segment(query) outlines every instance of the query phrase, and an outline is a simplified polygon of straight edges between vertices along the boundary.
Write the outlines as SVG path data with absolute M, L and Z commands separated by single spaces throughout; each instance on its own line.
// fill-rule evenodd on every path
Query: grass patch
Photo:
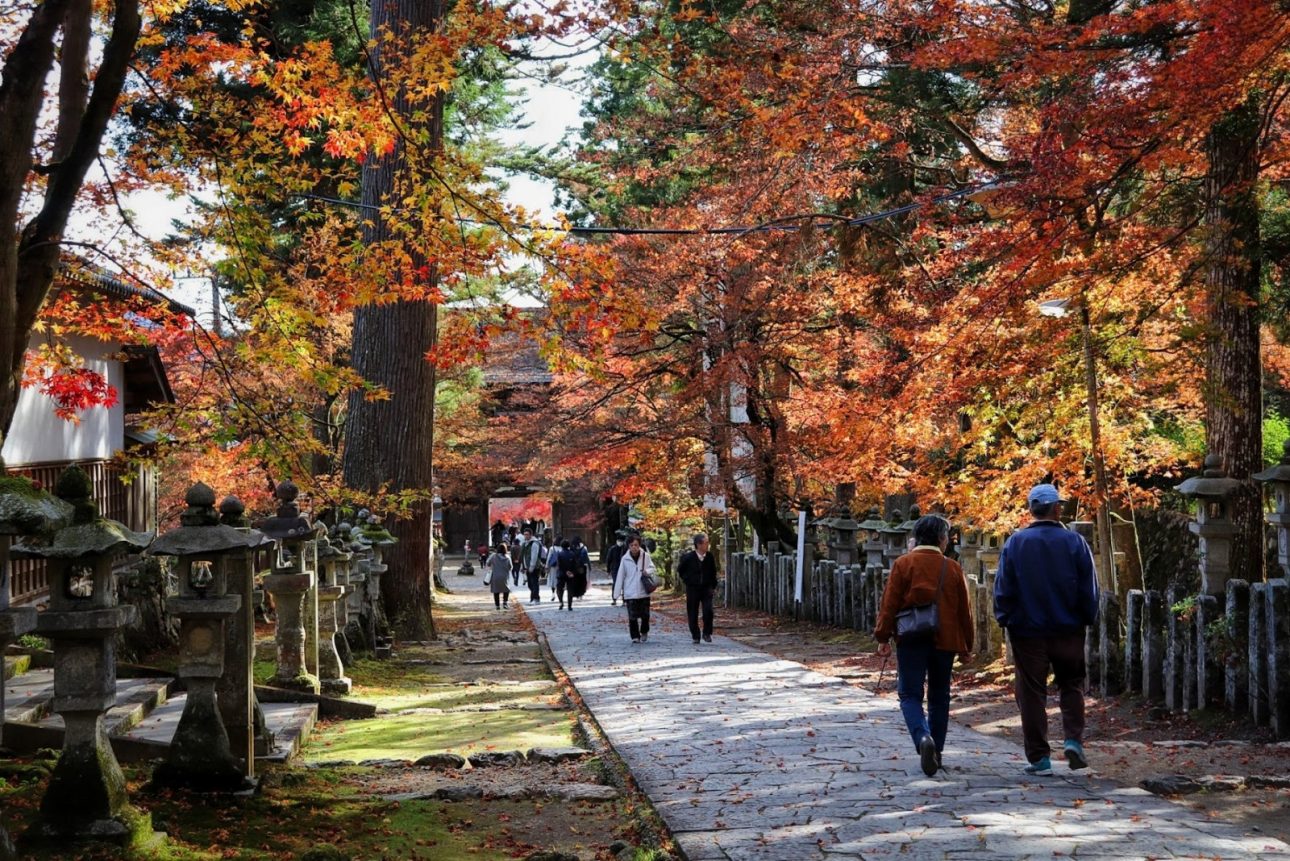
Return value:
M 416 708 L 429 708 L 450 709 L 488 704 L 504 707 L 512 707 L 535 702 L 553 702 L 558 700 L 558 690 L 553 681 L 549 686 L 538 690 L 504 685 L 448 685 L 427 687 L 416 693 L 381 697 L 377 704 L 392 711 L 398 711 Z
M 357 761 L 386 758 L 415 759 L 427 753 L 449 751 L 463 755 L 486 750 L 524 750 L 534 747 L 568 746 L 572 741 L 571 717 L 563 711 L 508 711 L 504 712 L 450 712 L 441 714 L 389 715 L 370 720 L 322 723 L 301 754 L 306 761 L 348 760 Z

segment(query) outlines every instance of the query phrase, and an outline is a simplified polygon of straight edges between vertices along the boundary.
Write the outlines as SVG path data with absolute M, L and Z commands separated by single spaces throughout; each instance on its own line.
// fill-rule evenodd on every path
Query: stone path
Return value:
M 1189 858 L 1222 859 L 1290 858 L 1290 847 L 1279 841 L 1241 832 L 1223 823 L 1197 820 L 1190 811 L 1136 788 L 1124 788 L 1092 776 L 1074 777 L 1062 763 L 1052 778 L 1024 778 L 1022 751 L 1008 743 L 952 725 L 944 759 L 950 770 L 928 780 L 921 771 L 893 696 L 882 697 L 717 635 L 712 644 L 692 645 L 685 624 L 656 617 L 649 644 L 630 643 L 623 609 L 609 606 L 607 588 L 594 586 L 572 612 L 560 612 L 553 603 L 525 607 L 611 742 L 668 825 L 688 861 L 819 861 L 893 858 L 912 859 L 1100 857 L 1122 859 Z

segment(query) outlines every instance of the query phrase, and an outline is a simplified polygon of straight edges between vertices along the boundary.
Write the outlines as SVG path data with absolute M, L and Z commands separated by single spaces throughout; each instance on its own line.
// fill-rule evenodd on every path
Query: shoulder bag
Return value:
M 896 616 L 896 635 L 898 642 L 916 642 L 934 637 L 939 628 L 939 599 L 948 566 L 948 558 L 943 558 L 941 574 L 933 601 L 927 604 L 911 606 L 898 612 Z
M 645 556 L 645 552 L 642 548 L 642 555 L 639 563 L 640 569 L 640 585 L 647 595 L 651 594 L 657 590 L 658 586 L 657 579 L 646 572 Z

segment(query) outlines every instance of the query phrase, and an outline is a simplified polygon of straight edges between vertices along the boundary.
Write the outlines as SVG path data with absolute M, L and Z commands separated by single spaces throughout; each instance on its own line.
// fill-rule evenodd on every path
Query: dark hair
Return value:
M 930 546 L 939 546 L 941 540 L 948 537 L 950 529 L 950 522 L 944 517 L 937 514 L 930 514 L 921 517 L 914 523 L 913 534 L 917 545 Z
M 504 555 L 508 552 L 508 546 L 506 542 L 500 542 L 497 546 L 497 552 Z
M 562 549 L 566 550 L 571 549 L 571 542 L 566 539 L 561 541 L 560 545 Z
M 1029 504 L 1030 513 L 1037 518 L 1051 518 L 1055 517 L 1061 504 L 1060 501 L 1044 503 L 1036 502 Z
M 626 537 L 626 542 L 629 547 L 632 543 L 643 544 L 642 537 L 638 534 L 631 534 Z

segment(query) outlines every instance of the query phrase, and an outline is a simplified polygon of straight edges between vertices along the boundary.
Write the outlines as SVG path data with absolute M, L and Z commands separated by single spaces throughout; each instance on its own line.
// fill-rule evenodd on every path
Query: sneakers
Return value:
M 700 639 L 696 638 L 693 639 L 693 644 L 695 645 L 699 645 L 700 643 Z
M 712 643 L 712 638 L 711 634 L 703 634 L 703 641 L 708 643 Z
M 648 641 L 648 635 L 647 633 L 643 633 L 640 638 L 640 643 L 644 643 Z
M 1067 739 L 1064 743 L 1064 754 L 1071 769 L 1076 770 L 1084 769 L 1088 767 L 1088 763 L 1081 743 L 1075 740 Z
M 929 736 L 924 736 L 919 746 L 920 760 L 922 769 L 927 776 L 930 777 L 935 775 L 939 767 L 937 752 L 934 740 Z
M 1053 772 L 1049 757 L 1045 757 L 1033 763 L 1030 763 L 1024 767 L 1023 773 L 1030 776 L 1052 776 Z
M 642 642 L 640 638 L 632 638 L 631 642 L 634 644 L 639 644 Z

